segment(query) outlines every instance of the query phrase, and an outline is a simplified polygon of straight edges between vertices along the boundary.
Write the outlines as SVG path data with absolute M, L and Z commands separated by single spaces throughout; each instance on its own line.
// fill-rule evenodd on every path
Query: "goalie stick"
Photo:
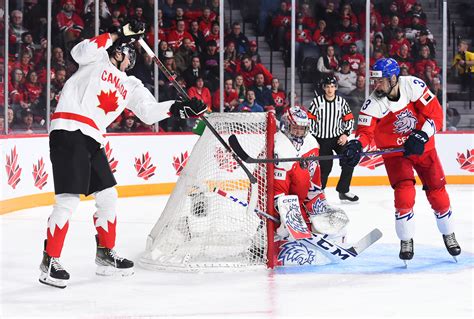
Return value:
M 145 51 L 152 59 L 177 91 L 180 96 L 185 98 L 190 99 L 187 93 L 176 80 L 174 75 L 170 72 L 162 62 L 154 53 L 145 41 L 141 37 L 138 41 L 142 47 Z M 211 132 L 219 141 L 223 145 L 225 149 L 231 153 L 233 157 L 240 166 L 244 171 L 248 177 L 251 183 L 254 184 L 258 181 L 256 178 L 243 163 L 239 157 L 230 147 L 225 141 L 222 137 L 210 123 L 204 115 L 200 119 L 204 122 Z
M 232 149 L 244 162 L 249 163 L 268 163 L 291 162 L 301 162 L 319 160 L 328 160 L 339 159 L 343 156 L 341 154 L 333 155 L 310 156 L 306 157 L 279 158 L 254 158 L 247 154 L 240 144 L 236 136 L 233 134 L 228 138 L 229 144 Z M 399 152 L 403 152 L 405 148 L 389 148 L 381 150 L 366 152 L 362 152 L 360 156 L 371 156 Z
M 327 238 L 329 236 L 312 232 L 312 237 L 308 239 L 303 239 L 296 242 L 304 241 L 303 245 L 306 244 L 331 255 L 341 260 L 350 259 L 356 257 L 376 242 L 382 237 L 382 233 L 379 229 L 375 228 L 362 238 L 350 247 L 346 248 Z M 239 199 L 216 187 L 214 187 L 213 192 L 243 207 L 247 207 L 248 203 Z M 255 207 L 254 212 L 261 216 L 262 216 L 271 220 L 278 224 L 280 223 L 280 219 L 260 210 Z

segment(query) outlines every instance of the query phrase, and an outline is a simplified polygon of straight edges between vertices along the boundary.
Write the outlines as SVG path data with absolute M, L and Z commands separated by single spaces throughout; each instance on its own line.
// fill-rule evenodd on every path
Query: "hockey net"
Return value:
M 193 271 L 220 271 L 256 268 L 264 268 L 269 260 L 273 259 L 267 247 L 273 247 L 273 226 L 265 219 L 254 212 L 255 208 L 267 212 L 272 212 L 273 200 L 272 184 L 273 176 L 273 167 L 269 164 L 245 164 L 257 179 L 257 184 L 251 184 L 247 176 L 230 154 L 207 128 L 197 142 L 160 217 L 148 236 L 146 250 L 140 259 L 140 264 L 146 268 L 162 270 Z M 268 157 L 273 153 L 274 119 L 272 114 L 262 113 L 214 113 L 207 118 L 226 142 L 231 134 L 235 134 L 246 151 L 253 157 Z M 247 208 L 219 195 L 213 191 L 216 187 L 248 204 Z

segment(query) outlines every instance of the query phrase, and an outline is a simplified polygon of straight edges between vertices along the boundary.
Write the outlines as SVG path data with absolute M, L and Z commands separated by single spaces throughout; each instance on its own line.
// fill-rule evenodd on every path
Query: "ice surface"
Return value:
M 456 265 L 445 249 L 432 212 L 421 189 L 417 187 L 415 256 L 406 270 L 398 257 L 399 243 L 395 233 L 392 190 L 388 187 L 354 187 L 350 190 L 360 196 L 360 204 L 339 206 L 346 210 L 351 221 L 349 225 L 349 241 L 355 241 L 377 226 L 383 233 L 382 239 L 352 262 L 334 265 L 239 273 L 200 274 L 153 272 L 136 267 L 136 275 L 126 278 L 103 278 L 95 275 L 95 230 L 92 223 L 93 201 L 82 202 L 72 218 L 61 261 L 72 276 L 68 287 L 63 290 L 39 284 L 38 278 L 47 218 L 52 207 L 35 208 L 0 216 L 0 264 L 1 276 L 0 299 L 0 317 L 79 317 L 83 318 L 148 317 L 276 318 L 293 317 L 323 318 L 328 317 L 419 317 L 434 318 L 473 317 L 473 298 L 474 242 L 473 235 L 474 187 L 450 185 L 449 190 L 456 224 L 456 235 L 463 251 Z M 136 260 L 145 247 L 146 237 L 158 218 L 168 196 L 119 199 L 117 251 L 123 256 Z M 334 189 L 327 189 L 330 204 L 339 205 Z

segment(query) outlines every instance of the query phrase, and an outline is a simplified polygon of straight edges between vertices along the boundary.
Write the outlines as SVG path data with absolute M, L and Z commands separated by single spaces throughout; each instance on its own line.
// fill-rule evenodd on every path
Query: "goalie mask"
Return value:
M 304 139 L 308 133 L 310 124 L 309 120 L 308 115 L 305 110 L 302 109 L 298 106 L 293 106 L 287 110 L 284 114 L 281 119 L 282 125 L 282 130 L 285 135 L 293 142 L 294 146 L 298 149 L 303 145 Z

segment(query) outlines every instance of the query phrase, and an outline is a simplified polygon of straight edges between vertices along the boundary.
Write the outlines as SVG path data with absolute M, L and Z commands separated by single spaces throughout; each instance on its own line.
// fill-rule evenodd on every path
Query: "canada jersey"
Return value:
M 378 148 L 386 148 L 399 147 L 403 145 L 412 131 L 415 129 L 425 131 L 430 138 L 425 146 L 425 150 L 430 150 L 434 148 L 434 133 L 441 127 L 443 115 L 441 107 L 437 98 L 427 87 L 421 79 L 410 76 L 402 76 L 398 79 L 400 92 L 398 101 L 391 101 L 387 97 L 377 98 L 373 92 L 366 101 L 361 109 L 358 121 L 358 127 L 355 134 L 364 147 L 368 145 L 374 139 Z M 387 157 L 394 156 L 400 156 L 402 153 L 386 154 Z
M 274 194 L 275 198 L 284 195 L 297 195 L 299 199 L 301 210 L 304 211 L 303 207 L 303 203 L 308 200 L 321 193 L 321 179 L 319 161 L 311 161 L 306 163 L 292 162 L 279 162 L 275 163 L 274 172 Z M 275 133 L 274 148 L 274 152 L 275 158 L 319 156 L 319 146 L 316 140 L 309 134 L 305 137 L 304 142 L 300 150 L 297 150 L 288 137 L 281 132 Z
M 77 72 L 68 79 L 61 93 L 56 111 L 52 116 L 51 131 L 60 129 L 70 131 L 81 130 L 82 133 L 91 137 L 102 144 L 104 139 L 103 135 L 106 131 L 107 126 L 115 120 L 126 107 L 134 112 L 145 123 L 152 124 L 167 117 L 169 108 L 174 101 L 169 101 L 161 103 L 157 103 L 154 97 L 143 85 L 140 80 L 121 71 L 110 62 L 106 49 L 112 45 L 110 34 L 106 33 L 90 39 L 83 40 L 72 49 L 71 54 L 74 59 L 79 65 Z

